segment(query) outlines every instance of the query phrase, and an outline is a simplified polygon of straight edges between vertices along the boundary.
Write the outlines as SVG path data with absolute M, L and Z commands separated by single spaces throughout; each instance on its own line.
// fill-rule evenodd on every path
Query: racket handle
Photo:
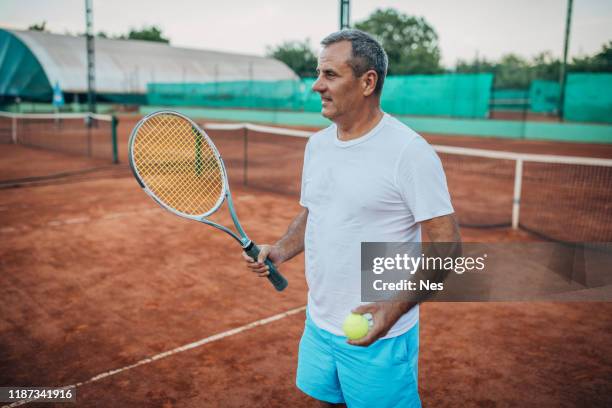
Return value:
M 277 291 L 281 291 L 285 289 L 288 285 L 287 281 L 278 271 L 276 267 L 272 261 L 268 258 L 266 258 L 265 263 L 269 268 L 269 274 L 267 277 L 273 285 Z M 252 242 L 244 249 L 247 255 L 257 261 L 260 251 L 259 247 L 253 242 Z

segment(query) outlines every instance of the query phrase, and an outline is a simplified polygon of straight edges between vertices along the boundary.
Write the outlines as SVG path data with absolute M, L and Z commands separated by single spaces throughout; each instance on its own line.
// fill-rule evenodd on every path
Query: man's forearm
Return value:
M 421 225 L 430 242 L 423 242 L 423 255 L 425 259 L 434 258 L 444 259 L 451 258 L 456 258 L 461 256 L 462 250 L 460 232 L 454 214 L 450 214 L 425 221 Z M 436 283 L 442 284 L 453 270 L 441 265 L 436 268 L 434 263 L 434 269 L 427 268 L 417 271 L 424 278 Z M 436 291 L 418 291 L 419 297 L 417 300 L 421 302 L 439 293 Z
M 445 256 L 457 255 L 457 250 L 460 250 L 461 238 L 457 222 L 453 213 L 445 216 L 434 218 L 423 222 L 422 225 L 424 232 L 427 236 L 431 245 L 437 249 L 446 252 Z M 443 247 L 438 246 L 436 247 L 435 243 L 444 243 Z M 454 242 L 457 245 L 447 245 Z
M 299 254 L 304 250 L 304 237 L 308 213 L 308 209 L 303 209 L 292 222 L 284 235 L 275 245 L 277 248 L 282 262 L 289 260 Z
M 461 257 L 461 238 L 457 222 L 453 214 L 445 216 L 439 217 L 425 221 L 421 225 L 423 229 L 423 234 L 427 236 L 428 241 L 423 241 L 421 248 L 423 259 L 438 258 L 443 259 Z M 428 299 L 439 292 L 432 290 L 416 290 L 398 294 L 396 298 L 398 304 L 395 306 L 395 310 L 405 309 L 407 311 L 417 304 Z M 408 280 L 415 282 L 417 278 L 430 280 L 435 283 L 443 283 L 450 272 L 450 270 L 443 267 L 441 263 L 436 269 L 436 262 L 433 269 L 426 268 L 421 264 L 417 271 L 413 272 Z

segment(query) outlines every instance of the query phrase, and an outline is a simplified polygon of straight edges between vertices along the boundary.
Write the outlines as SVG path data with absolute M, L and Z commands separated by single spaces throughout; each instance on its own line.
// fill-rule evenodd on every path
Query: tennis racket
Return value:
M 210 225 L 227 233 L 236 240 L 250 257 L 257 259 L 260 251 L 256 244 L 250 240 L 239 223 L 234 207 L 224 164 L 219 152 L 207 134 L 190 119 L 176 112 L 164 110 L 152 113 L 140 120 L 132 131 L 129 142 L 129 161 L 133 174 L 144 191 L 156 202 L 165 209 L 176 215 Z M 209 219 L 221 206 L 226 201 L 236 232 Z M 288 283 L 270 260 L 266 258 L 265 262 L 269 269 L 268 279 L 278 291 L 284 290 Z

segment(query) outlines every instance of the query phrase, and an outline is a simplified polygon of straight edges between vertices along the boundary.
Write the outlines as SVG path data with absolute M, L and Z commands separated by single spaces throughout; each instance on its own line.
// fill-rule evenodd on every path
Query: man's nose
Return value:
M 313 83 L 312 88 L 313 91 L 316 92 L 320 93 L 324 91 L 325 89 L 324 84 L 323 86 L 323 81 L 321 81 L 321 77 L 318 77 L 316 81 Z

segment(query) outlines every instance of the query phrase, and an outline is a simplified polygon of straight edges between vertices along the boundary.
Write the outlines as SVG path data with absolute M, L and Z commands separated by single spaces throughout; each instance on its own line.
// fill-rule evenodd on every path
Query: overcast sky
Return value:
M 339 0 L 234 0 L 230 1 L 206 0 L 94 0 L 94 30 L 115 34 L 125 33 L 131 28 L 138 28 L 146 24 L 154 24 L 160 26 L 173 45 L 263 55 L 267 47 L 288 40 L 301 40 L 309 38 L 315 50 L 320 39 L 339 27 Z M 379 7 L 392 7 L 405 13 L 424 17 L 438 32 L 444 66 L 453 67 L 458 59 L 472 59 L 476 54 L 494 60 L 506 53 L 513 52 L 530 58 L 540 51 L 550 51 L 557 57 L 562 53 L 567 0 L 415 0 L 393 1 L 353 0 L 351 6 L 351 22 L 362 20 Z M 0 0 L 0 28 L 26 29 L 30 24 L 46 21 L 49 30 L 60 33 L 84 31 L 84 0 Z M 574 0 L 570 56 L 591 54 L 599 50 L 604 43 L 612 39 L 612 0 Z

